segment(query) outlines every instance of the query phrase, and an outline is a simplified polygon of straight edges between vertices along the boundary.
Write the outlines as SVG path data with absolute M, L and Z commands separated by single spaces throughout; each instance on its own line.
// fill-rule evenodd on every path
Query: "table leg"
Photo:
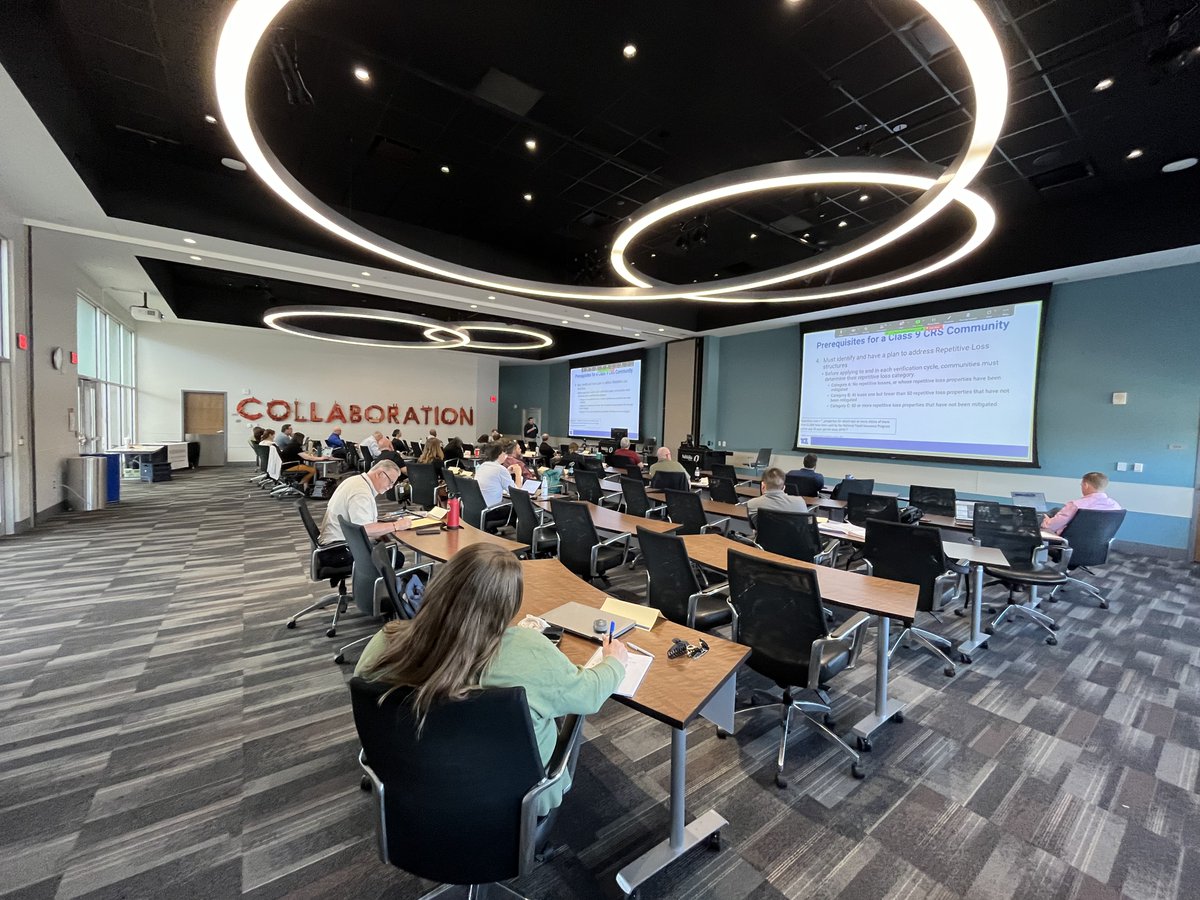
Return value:
M 890 635 L 890 618 L 886 616 L 877 616 L 876 674 L 875 683 L 875 703 L 874 712 L 866 716 L 856 723 L 851 732 L 862 741 L 867 741 L 874 732 L 888 721 L 902 712 L 904 704 L 889 698 L 888 691 Z
M 686 729 L 672 729 L 672 758 L 670 800 L 670 836 L 620 870 L 616 877 L 618 887 L 627 895 L 676 859 L 706 840 L 728 823 L 725 819 L 712 809 L 690 823 L 686 824 Z
M 971 589 L 971 634 L 967 641 L 959 644 L 958 649 L 960 655 L 970 654 L 986 643 L 989 636 L 982 631 L 982 591 L 984 575 L 984 566 L 980 563 L 972 563 L 970 567 Z

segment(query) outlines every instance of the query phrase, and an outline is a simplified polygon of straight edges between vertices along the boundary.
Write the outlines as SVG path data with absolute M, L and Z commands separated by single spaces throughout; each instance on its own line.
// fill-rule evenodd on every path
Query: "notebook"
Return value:
M 1047 512 L 1047 505 L 1045 496 L 1043 492 L 1019 492 L 1015 491 L 1010 493 L 1014 506 L 1032 507 L 1038 512 L 1043 513 Z
M 637 627 L 644 630 L 651 630 L 662 613 L 656 608 L 608 597 L 601 607 L 601 612 L 632 619 Z
M 576 602 L 568 602 L 544 614 L 543 618 L 555 625 L 562 627 L 565 631 L 588 640 L 601 641 L 604 635 L 608 633 L 607 624 L 603 634 L 593 630 L 593 623 L 598 619 L 615 623 L 614 636 L 619 637 L 635 627 L 634 620 L 622 616 L 604 612 L 599 609 Z
M 628 655 L 625 665 L 625 677 L 615 690 L 613 694 L 626 697 L 633 697 L 645 676 L 653 660 L 651 657 L 631 651 Z M 598 648 L 584 667 L 590 669 L 601 663 L 603 659 L 603 648 Z

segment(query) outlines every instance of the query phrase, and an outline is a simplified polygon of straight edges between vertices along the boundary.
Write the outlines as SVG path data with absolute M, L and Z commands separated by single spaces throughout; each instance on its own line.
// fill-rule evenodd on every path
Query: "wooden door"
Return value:
M 217 434 L 224 432 L 225 406 L 226 394 L 215 392 L 184 391 L 183 396 L 183 434 Z

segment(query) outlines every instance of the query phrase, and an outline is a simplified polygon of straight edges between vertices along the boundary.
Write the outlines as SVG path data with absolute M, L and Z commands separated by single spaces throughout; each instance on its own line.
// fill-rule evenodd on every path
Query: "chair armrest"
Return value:
M 623 563 L 628 554 L 629 544 L 631 537 L 630 533 L 625 533 L 592 546 L 590 553 L 590 571 L 594 577 L 598 576 L 597 569 L 598 554 L 602 547 L 614 545 L 618 543 L 624 543 Z
M 762 549 L 752 537 L 743 533 L 737 532 L 730 532 L 725 535 L 731 540 L 740 543 L 755 547 L 760 550 Z
M 702 527 L 701 531 L 704 533 L 715 531 L 727 536 L 730 517 L 723 517 Z
M 853 668 L 865 640 L 866 627 L 871 617 L 863 612 L 857 612 L 844 622 L 827 637 L 813 642 L 810 657 L 808 688 L 814 690 L 819 687 L 821 662 L 824 649 L 827 644 L 839 644 L 844 645 L 849 641 L 848 649 L 850 657 L 848 668 Z
M 545 777 L 531 788 L 521 800 L 520 873 L 525 873 L 532 867 L 536 850 L 534 843 L 538 817 L 537 812 L 538 800 L 546 791 L 560 783 L 570 770 L 574 769 L 574 761 L 577 757 L 585 718 L 581 715 L 570 715 L 565 718 L 560 728 L 555 748 L 547 767 Z
M 946 602 L 948 596 L 952 591 L 957 591 L 959 581 L 961 577 L 960 573 L 952 571 L 947 571 L 935 579 L 933 591 L 933 597 L 936 604 L 935 609 L 942 609 Z
M 390 864 L 388 856 L 387 824 L 384 806 L 384 785 L 372 768 L 368 764 L 365 757 L 365 750 L 360 749 L 358 760 L 361 768 L 370 780 L 372 785 L 372 792 L 375 798 L 378 817 L 377 834 L 378 850 L 381 861 L 386 864 Z
M 704 597 L 721 596 L 725 596 L 728 600 L 728 593 L 729 587 L 728 582 L 725 582 L 691 594 L 688 599 L 686 622 L 687 627 L 691 628 L 695 628 L 695 618 L 698 607 L 699 600 Z
M 507 508 L 510 518 L 512 510 L 511 502 L 503 502 L 491 506 L 485 507 L 481 514 L 478 526 L 480 530 L 485 530 L 486 521 L 490 512 L 501 509 Z

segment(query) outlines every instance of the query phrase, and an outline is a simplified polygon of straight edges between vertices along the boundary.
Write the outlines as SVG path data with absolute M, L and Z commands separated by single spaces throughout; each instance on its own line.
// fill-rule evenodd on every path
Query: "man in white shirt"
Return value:
M 751 528 L 757 528 L 756 517 L 757 511 L 764 509 L 793 513 L 808 513 L 808 508 L 802 497 L 789 495 L 785 493 L 786 474 L 780 467 L 769 467 L 763 472 L 762 494 L 747 502 L 748 517 Z
M 485 461 L 477 466 L 475 478 L 478 484 L 486 506 L 491 507 L 503 503 L 504 491 L 517 487 L 521 484 L 519 470 L 516 475 L 499 461 L 503 453 L 501 445 L 493 441 L 484 448 L 483 453 Z
M 369 471 L 344 479 L 338 486 L 329 500 L 321 526 L 319 544 L 324 546 L 346 540 L 338 518 L 343 517 L 352 523 L 364 526 L 369 537 L 379 539 L 391 533 L 407 529 L 411 521 L 403 518 L 392 522 L 379 522 L 376 496 L 384 493 L 391 488 L 400 477 L 400 468 L 389 460 L 382 460 Z

